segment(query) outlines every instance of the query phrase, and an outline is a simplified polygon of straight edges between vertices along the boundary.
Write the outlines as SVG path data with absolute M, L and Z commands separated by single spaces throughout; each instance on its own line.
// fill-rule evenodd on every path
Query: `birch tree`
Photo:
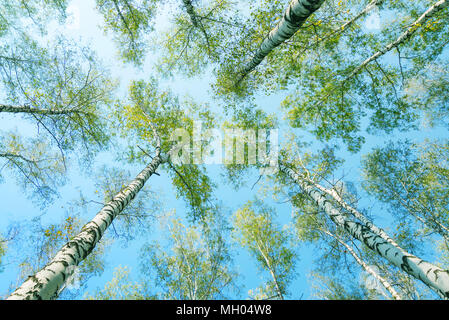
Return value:
M 296 28 L 288 21 L 292 7 L 300 9 L 302 1 L 294 1 L 287 3 L 283 1 L 263 1 L 259 3 L 251 3 L 249 16 L 246 22 L 248 36 L 233 44 L 232 49 L 223 56 L 223 61 L 217 71 L 217 80 L 214 86 L 216 93 L 227 97 L 233 93 L 245 98 L 250 94 L 256 92 L 260 89 L 269 90 L 273 88 L 283 87 L 283 79 L 294 70 L 290 67 L 285 69 L 284 59 L 290 62 L 292 58 L 291 53 L 292 48 L 300 46 L 295 43 L 311 40 L 314 35 L 313 31 L 325 24 L 318 25 L 318 21 L 328 21 L 330 25 L 334 20 L 334 15 L 343 14 L 343 10 L 335 12 L 332 7 L 332 1 L 314 1 L 314 5 L 319 4 L 320 10 L 316 10 L 314 14 L 303 16 L 297 21 L 301 26 Z M 287 33 L 282 34 L 280 29 L 281 23 Z M 279 65 L 282 70 L 279 74 L 275 71 Z M 256 66 L 258 72 L 251 72 Z M 250 72 L 252 77 L 247 77 Z M 276 39 L 272 38 L 277 35 Z M 271 51 L 276 48 L 275 52 Z M 259 64 L 264 61 L 263 65 Z M 246 77 L 246 81 L 242 81 Z
M 91 51 L 82 49 L 63 39 L 56 40 L 54 49 L 47 49 L 40 46 L 37 41 L 31 39 L 20 34 L 16 40 L 14 48 L 7 42 L 1 46 L 0 69 L 0 86 L 3 90 L 0 107 L 0 118 L 5 121 L 21 118 L 28 124 L 36 125 L 36 133 L 21 134 L 21 132 L 1 132 L 0 143 L 0 152 L 3 164 L 2 174 L 7 170 L 17 177 L 20 185 L 26 189 L 34 200 L 42 207 L 52 202 L 61 187 L 66 180 L 64 176 L 67 169 L 69 156 L 77 155 L 81 165 L 89 164 L 96 153 L 107 145 L 109 137 L 106 131 L 106 124 L 101 114 L 109 103 L 115 84 L 109 80 Z
M 364 185 L 366 190 L 380 200 L 391 205 L 391 211 L 399 220 L 408 221 L 412 218 L 416 223 L 420 224 L 424 234 L 435 233 L 439 235 L 447 245 L 449 238 L 447 222 L 447 193 L 446 178 L 448 170 L 446 161 L 448 149 L 447 142 L 441 143 L 427 141 L 422 144 L 413 144 L 407 141 L 400 143 L 391 143 L 382 148 L 377 148 L 367 155 L 363 161 L 365 181 Z
M 60 154 L 55 151 L 50 151 L 51 149 L 46 142 L 39 139 L 23 139 L 16 131 L 0 137 L 0 160 L 2 164 L 0 172 L 0 182 L 10 181 L 9 178 L 14 177 L 19 185 L 34 202 L 42 208 L 51 203 L 58 194 L 58 188 L 66 182 L 65 173 L 65 169 Z
M 301 190 L 313 200 L 328 216 L 337 226 L 343 229 L 356 239 L 360 241 L 386 259 L 391 263 L 412 276 L 420 280 L 433 290 L 443 297 L 448 297 L 449 276 L 448 272 L 407 252 L 401 248 L 396 247 L 378 235 L 365 225 L 348 218 L 339 208 L 333 205 L 321 191 L 299 174 L 283 164 L 280 164 L 280 171 L 287 175 L 293 181 L 300 186 Z
M 418 128 L 423 112 L 430 114 L 437 112 L 445 114 L 440 104 L 418 104 L 407 97 L 408 87 L 416 83 L 415 79 L 424 74 L 435 74 L 425 71 L 440 65 L 445 60 L 442 54 L 447 38 L 447 25 L 443 23 L 447 15 L 446 1 L 407 4 L 401 1 L 394 2 L 374 1 L 352 1 L 345 3 L 326 2 L 307 21 L 301 31 L 296 33 L 272 54 L 265 57 L 265 63 L 235 91 L 243 100 L 251 94 L 266 92 L 273 93 L 288 89 L 288 94 L 282 104 L 292 127 L 309 130 L 320 141 L 342 140 L 350 151 L 356 152 L 363 145 L 366 133 L 373 134 Z M 240 57 L 245 54 L 239 50 L 240 56 L 228 56 L 220 69 L 215 87 L 217 93 L 227 95 L 235 78 L 235 70 L 245 63 Z M 257 9 L 253 16 L 260 28 L 267 28 L 267 23 L 273 20 L 273 8 Z M 388 17 L 392 14 L 403 18 L 388 25 Z M 378 17 L 375 24 L 370 23 L 371 17 Z M 421 95 L 425 96 L 433 91 L 421 91 Z M 440 99 L 438 94 L 432 94 L 432 99 Z M 428 66 L 423 71 L 422 64 Z M 443 82 L 436 88 L 445 86 Z M 249 44 L 244 49 L 248 51 Z
M 131 270 L 129 267 L 120 267 L 115 268 L 112 279 L 108 282 L 105 285 L 102 289 L 98 289 L 93 295 L 87 294 L 85 295 L 87 299 L 92 300 L 151 300 L 156 298 L 156 297 L 146 292 L 146 286 L 138 281 L 134 281 L 130 278 L 132 277 Z
M 186 227 L 180 219 L 170 214 L 161 220 L 168 232 L 169 248 L 165 248 L 159 243 L 145 245 L 141 252 L 141 269 L 146 278 L 147 287 L 154 287 L 152 291 L 159 299 L 180 300 L 186 299 L 193 300 L 224 299 L 236 289 L 235 285 L 236 275 L 226 239 L 228 232 L 226 224 L 220 213 L 207 215 L 202 223 L 198 226 Z M 155 288 L 161 288 L 157 292 Z
M 161 165 L 169 163 L 174 142 L 170 138 L 170 133 L 178 127 L 185 128 L 193 128 L 193 120 L 180 109 L 176 98 L 171 93 L 158 90 L 155 81 L 146 86 L 144 82 L 137 82 L 131 87 L 130 100 L 134 103 L 119 107 L 122 102 L 117 102 L 117 119 L 125 125 L 117 127 L 124 131 L 114 132 L 113 134 L 126 134 L 131 143 L 133 134 L 139 137 L 139 141 L 153 141 L 147 146 L 139 146 L 140 154 L 135 155 L 132 150 L 130 156 L 132 161 L 141 162 L 144 157 L 150 157 L 152 160 L 128 185 L 124 187 L 108 202 L 104 206 L 90 222 L 85 225 L 77 235 L 63 246 L 46 266 L 22 284 L 9 298 L 14 299 L 53 299 L 69 274 L 70 266 L 76 266 L 87 257 L 101 238 L 106 230 L 136 196 L 150 177 L 155 174 L 159 175 L 155 172 Z M 211 209 L 211 203 L 208 178 L 204 173 L 197 175 L 200 186 L 198 190 L 194 189 L 195 195 L 191 200 L 187 195 L 187 200 L 200 201 L 200 205 L 191 201 L 193 209 L 193 218 L 197 212 L 200 218 Z M 180 183 L 183 188 L 184 192 L 190 192 L 195 186 L 185 187 L 185 180 L 181 179 Z M 151 156 L 147 151 L 150 146 L 156 149 Z M 207 112 L 203 112 L 204 119 L 212 120 Z M 174 170 L 172 165 L 169 165 L 169 171 Z M 121 112 L 123 107 L 128 112 Z M 205 190 L 202 195 L 201 190 Z
M 66 213 L 66 215 L 59 221 L 55 223 L 43 224 L 40 218 L 36 218 L 26 224 L 22 224 L 19 237 L 11 249 L 16 252 L 15 260 L 19 259 L 20 272 L 16 281 L 16 285 L 26 280 L 29 275 L 35 273 L 45 266 L 48 260 L 52 258 L 62 245 L 74 237 L 83 224 L 79 215 Z M 79 296 L 85 288 L 88 281 L 93 277 L 101 275 L 104 270 L 105 266 L 104 256 L 110 242 L 104 238 L 97 246 L 93 252 L 78 266 L 57 293 L 58 299 L 73 299 Z
M 174 0 L 161 4 L 153 0 L 140 1 L 130 0 L 99 0 L 96 7 L 104 17 L 104 31 L 111 31 L 114 36 L 120 55 L 125 62 L 132 62 L 137 65 L 141 65 L 144 61 L 146 53 L 153 51 L 158 55 L 162 49 L 157 67 L 163 75 L 173 75 L 174 70 L 189 74 L 197 74 L 204 70 L 208 64 L 217 62 L 221 53 L 226 47 L 225 43 L 230 37 L 231 31 L 241 30 L 245 27 L 237 22 L 236 12 L 231 10 L 232 2 L 221 0 L 199 3 L 188 0 Z M 157 25 L 155 19 L 156 13 L 165 14 L 170 21 L 170 28 L 164 29 Z
M 368 295 L 364 288 L 359 286 L 358 284 L 351 283 L 349 282 L 349 286 L 346 287 L 343 285 L 348 284 L 347 282 L 342 283 L 339 279 L 326 274 L 314 271 L 316 272 L 311 273 L 311 277 L 313 277 L 315 281 L 311 283 L 312 296 L 325 300 L 364 300 Z
M 221 125 L 223 129 L 258 129 L 285 128 L 282 112 L 296 137 L 308 131 L 318 140 L 300 144 L 314 149 L 321 143 L 343 142 L 350 152 L 360 152 L 367 134 L 387 134 L 430 126 L 447 126 L 449 84 L 446 59 L 449 34 L 447 0 L 404 1 L 362 0 L 291 0 L 263 0 L 256 2 L 173 0 L 162 3 L 152 0 L 96 0 L 96 7 L 103 19 L 103 28 L 115 41 L 121 60 L 147 72 L 147 61 L 156 71 L 148 78 L 130 82 L 128 95 L 113 96 L 116 85 L 93 51 L 60 37 L 47 42 L 47 24 L 54 19 L 65 20 L 67 3 L 63 0 L 21 1 L 16 3 L 0 0 L 0 117 L 35 125 L 36 131 L 32 138 L 19 131 L 0 132 L 0 178 L 10 181 L 11 176 L 42 205 L 53 198 L 64 181 L 70 154 L 90 163 L 97 152 L 104 151 L 112 139 L 110 154 L 142 170 L 133 180 L 125 169 L 101 167 L 95 176 L 96 196 L 75 202 L 91 211 L 94 204 L 98 213 L 83 227 L 72 215 L 45 228 L 31 229 L 30 242 L 36 255 L 23 261 L 21 283 L 8 299 L 52 299 L 71 296 L 65 289 L 74 269 L 86 267 L 86 273 L 101 272 L 103 265 L 95 255 L 107 238 L 105 233 L 128 242 L 147 229 L 160 210 L 155 193 L 143 189 L 153 175 L 165 175 L 164 186 L 174 198 L 185 199 L 187 224 L 176 218 L 167 224 L 168 246 L 159 241 L 145 245 L 141 256 L 143 279 L 131 280 L 129 269 L 118 268 L 113 279 L 94 295 L 103 299 L 224 299 L 238 291 L 228 240 L 229 232 L 225 211 L 215 196 L 223 190 L 197 156 L 210 146 L 207 130 Z M 248 294 L 251 299 L 288 299 L 297 259 L 296 244 L 311 243 L 317 249 L 313 285 L 318 296 L 326 298 L 409 299 L 435 297 L 449 298 L 447 198 L 447 142 L 420 146 L 403 143 L 373 149 L 363 162 L 365 190 L 390 209 L 363 210 L 347 184 L 328 182 L 343 163 L 333 146 L 327 146 L 323 152 L 306 154 L 305 160 L 292 152 L 289 142 L 283 146 L 277 173 L 270 177 L 252 175 L 255 169 L 264 169 L 264 163 L 250 164 L 249 145 L 236 156 L 246 159 L 243 164 L 226 164 L 223 171 L 237 191 L 243 184 L 272 194 L 276 202 L 283 195 L 291 205 L 295 236 L 276 222 L 276 216 L 267 204 L 250 202 L 235 213 L 233 235 L 239 244 L 251 253 L 267 281 Z M 189 97 L 179 98 L 171 88 L 173 81 L 159 80 L 179 75 L 211 80 L 215 99 L 227 104 L 221 118 L 212 111 L 217 107 L 198 103 Z M 258 103 L 266 93 L 286 96 L 280 108 L 270 115 Z M 389 212 L 396 218 L 392 225 L 380 227 L 371 215 L 386 216 Z M 371 276 L 381 288 L 377 291 L 361 280 Z M 264 141 L 262 129 L 256 136 Z
M 46 26 L 50 19 L 55 19 L 61 22 L 64 21 L 67 16 L 67 0 L 41 0 L 32 2 L 24 1 L 13 2 L 4 0 L 0 2 L 1 13 L 0 22 L 0 36 L 1 36 L 14 29 L 18 29 L 20 24 L 19 20 L 22 19 L 32 23 L 30 25 L 37 28 L 39 32 L 46 33 Z
M 351 255 L 358 264 L 370 275 L 376 280 L 380 282 L 382 286 L 386 289 L 393 298 L 397 300 L 403 300 L 399 294 L 389 282 L 389 281 L 380 275 L 373 267 L 369 265 L 364 261 L 361 258 L 351 246 L 344 242 L 341 238 L 334 234 L 333 234 L 327 230 L 322 230 L 322 232 L 338 241 Z
M 431 113 L 441 110 L 440 106 L 411 103 L 407 97 L 407 88 L 422 71 L 422 65 L 438 65 L 437 61 L 442 58 L 442 51 L 445 46 L 445 39 L 448 31 L 446 25 L 442 24 L 447 14 L 447 5 L 445 1 L 438 1 L 423 9 L 421 5 L 417 9 L 420 14 L 412 14 L 403 6 L 384 3 L 378 15 L 386 15 L 390 11 L 409 15 L 411 19 L 404 31 L 399 33 L 396 28 L 383 27 L 379 21 L 378 31 L 372 31 L 373 37 L 362 31 L 341 34 L 345 37 L 334 42 L 335 46 L 330 50 L 324 46 L 311 53 L 310 58 L 316 56 L 323 60 L 325 56 L 333 60 L 331 64 L 314 64 L 308 59 L 298 65 L 303 85 L 297 86 L 298 91 L 305 94 L 291 94 L 284 102 L 285 109 L 293 127 L 308 128 L 321 141 L 329 141 L 335 138 L 343 140 L 351 151 L 357 151 L 364 142 L 364 131 L 373 134 L 380 132 L 391 132 L 396 129 L 405 130 L 418 128 L 418 120 L 422 118 L 422 112 Z M 347 51 L 349 56 L 362 55 L 361 62 L 350 61 L 336 49 L 347 38 L 351 45 L 367 40 L 363 50 L 354 47 Z M 367 112 L 371 113 L 368 126 L 361 125 Z M 387 61 L 387 53 L 396 57 L 394 62 Z M 372 53 L 365 50 L 373 45 Z M 336 82 L 330 80 L 335 78 Z
M 397 269 L 368 248 L 364 246 L 359 246 L 354 239 L 343 231 L 337 229 L 332 232 L 338 235 L 348 247 L 345 246 L 334 238 L 329 236 L 326 240 L 320 240 L 315 247 L 322 253 L 315 261 L 316 267 L 309 276 L 310 285 L 314 288 L 314 294 L 321 298 L 328 299 L 351 299 L 364 300 L 397 299 L 412 300 L 435 299 L 435 293 L 421 282 Z M 400 238 L 398 234 L 401 244 L 406 244 Z M 355 259 L 356 254 L 359 260 Z
M 119 56 L 126 62 L 131 62 L 137 65 L 142 65 L 148 44 L 146 43 L 149 39 L 144 36 L 153 30 L 153 20 L 157 2 L 149 0 L 140 1 L 126 0 L 96 0 L 97 10 L 103 15 L 104 21 L 103 29 L 107 32 L 112 32 L 119 51 Z
M 270 275 L 269 280 L 253 292 L 258 297 L 263 297 L 266 299 L 285 299 L 288 294 L 288 286 L 294 277 L 294 271 L 296 255 L 293 249 L 288 246 L 290 239 L 288 230 L 282 229 L 273 221 L 275 217 L 271 209 L 258 203 L 253 203 L 249 202 L 235 213 L 234 220 L 234 228 L 235 238 L 241 246 L 247 249 L 256 260 L 260 270 L 264 270 Z M 251 208 L 255 205 L 255 209 Z
M 136 177 L 129 185 L 117 194 L 103 207 L 91 221 L 84 226 L 78 234 L 64 245 L 55 255 L 49 263 L 35 274 L 31 276 L 8 297 L 8 299 L 18 300 L 27 299 L 50 299 L 55 298 L 67 279 L 74 270 L 68 267 L 75 267 L 90 254 L 114 219 L 134 198 L 147 181 L 156 171 L 160 164 L 167 161 L 167 155 L 162 154 L 160 140 L 156 137 L 158 140 L 156 147 L 156 151 L 153 159 Z
M 23 129 L 18 132 L 1 132 L 0 150 L 2 162 L 2 176 L 17 176 L 17 181 L 42 208 L 51 202 L 66 179 L 64 175 L 67 169 L 69 153 L 79 155 L 78 159 L 86 165 L 94 154 L 107 145 L 108 138 L 101 114 L 108 103 L 115 85 L 107 76 L 99 61 L 91 51 L 61 37 L 51 40 L 47 33 L 47 27 L 50 22 L 61 23 L 65 22 L 67 5 L 66 1 L 55 0 L 32 2 L 21 1 L 13 4 L 4 1 L 0 3 L 0 24 L 2 43 L 0 47 L 0 85 L 2 92 L 0 99 L 0 118 L 4 121 L 20 119 L 26 120 L 22 128 L 34 123 L 36 130 L 35 136 Z M 84 152 L 74 153 L 75 148 Z M 54 150 L 59 150 L 59 156 Z
M 426 23 L 430 19 L 435 16 L 438 12 L 446 8 L 449 3 L 447 0 L 440 0 L 426 10 L 413 24 L 394 41 L 385 46 L 384 48 L 378 51 L 364 61 L 358 66 L 349 74 L 345 80 L 353 77 L 370 63 L 375 61 L 383 55 L 396 48 L 401 44 L 414 35 L 414 34 L 420 26 Z
M 268 54 L 278 46 L 294 35 L 309 17 L 312 14 L 321 6 L 324 0 L 293 0 L 289 5 L 280 21 L 278 23 L 270 32 L 260 45 L 259 49 L 255 53 L 249 62 L 245 65 L 244 65 L 236 82 L 237 85 L 245 76 L 259 65 Z
M 204 1 L 176 0 L 170 2 L 172 22 L 171 27 L 163 31 L 162 38 L 158 34 L 154 40 L 157 44 L 154 49 L 162 48 L 163 52 L 157 63 L 158 71 L 165 76 L 174 76 L 175 72 L 191 76 L 201 74 L 210 68 L 220 64 L 224 56 L 232 46 L 237 44 L 249 31 L 245 20 L 233 1 L 221 0 Z
M 7 241 L 2 237 L 0 239 L 0 272 L 2 272 L 4 267 L 2 265 L 3 260 L 3 256 L 4 256 L 7 250 Z
M 101 115 L 102 111 L 109 104 L 115 85 L 108 77 L 93 53 L 86 48 L 79 48 L 75 44 L 61 38 L 55 41 L 51 50 L 42 47 L 35 41 L 26 37 L 18 39 L 14 49 L 7 45 L 0 49 L 5 57 L 0 58 L 2 82 L 1 86 L 5 91 L 5 99 L 0 106 L 1 115 L 21 116 L 35 124 L 40 132 L 47 135 L 48 139 L 60 150 L 63 157 L 66 151 L 72 151 L 76 147 L 82 147 L 90 158 L 101 147 L 105 146 L 108 139 L 105 129 L 105 122 Z

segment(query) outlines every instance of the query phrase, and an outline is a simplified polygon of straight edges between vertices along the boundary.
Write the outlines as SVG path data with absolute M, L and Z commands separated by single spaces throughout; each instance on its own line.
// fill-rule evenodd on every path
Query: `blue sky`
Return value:
M 121 83 L 120 92 L 124 94 L 131 79 L 145 79 L 153 74 L 151 67 L 155 58 L 154 54 L 149 54 L 142 70 L 120 63 L 116 56 L 116 49 L 110 37 L 98 27 L 103 21 L 94 8 L 94 1 L 74 0 L 71 5 L 75 18 L 69 28 L 51 24 L 54 32 L 64 32 L 67 36 L 79 39 L 94 50 L 109 68 L 114 78 L 119 78 Z M 7 177 L 6 182 L 0 185 L 0 193 L 4 199 L 0 219 L 0 232 L 4 232 L 10 223 L 34 217 L 43 213 L 29 200 L 25 197 L 21 189 L 15 185 L 14 179 Z M 94 182 L 88 174 L 80 174 L 75 162 L 69 171 L 69 183 L 60 189 L 61 198 L 45 211 L 43 222 L 59 222 L 64 215 L 68 201 L 75 200 L 81 189 L 87 197 L 95 197 Z M 90 280 L 88 290 L 91 293 L 111 279 L 114 268 L 120 266 L 131 266 L 133 280 L 138 280 L 138 254 L 144 240 L 137 240 L 124 247 L 115 242 L 106 255 L 107 267 L 103 275 Z M 218 184 L 217 193 L 231 212 L 243 205 L 247 201 L 253 199 L 256 189 L 250 190 L 257 178 L 255 174 L 246 186 L 237 192 L 228 185 L 221 183 L 220 170 L 219 166 L 211 166 L 207 169 Z M 210 79 L 205 77 L 188 79 L 178 78 L 161 81 L 162 85 L 168 87 L 181 96 L 187 94 L 199 102 L 211 102 L 214 108 L 210 93 Z M 305 246 L 298 251 L 300 257 L 296 271 L 298 275 L 290 287 L 291 294 L 290 298 L 311 298 L 307 278 L 316 257 L 313 248 Z M 342 151 L 341 155 L 347 160 L 340 174 L 345 174 L 347 179 L 359 185 L 360 179 L 360 155 L 368 152 L 372 147 L 384 144 L 390 137 L 379 137 L 367 136 L 367 140 L 360 153 L 352 154 Z M 241 298 L 245 298 L 248 290 L 261 284 L 253 261 L 245 251 L 239 250 L 235 258 L 235 263 L 244 278 Z M 175 192 L 168 180 L 167 175 L 163 173 L 161 177 L 154 176 L 148 182 L 153 190 L 160 190 L 165 200 L 165 207 L 168 211 L 174 207 L 181 216 L 186 210 L 184 202 L 174 197 Z M 34 125 L 26 123 L 19 117 L 4 116 L 0 118 L 0 127 L 4 130 L 16 128 L 21 133 L 34 134 L 36 130 Z M 374 208 L 374 216 L 378 225 L 385 228 L 391 220 L 381 206 L 365 195 L 360 203 L 361 207 Z M 266 111 L 280 113 L 280 103 L 283 97 L 281 93 L 270 97 L 258 97 L 257 105 Z M 412 139 L 421 140 L 426 137 L 447 136 L 446 132 L 441 129 L 423 129 L 419 132 L 397 133 L 394 138 L 407 137 Z M 0 274 L 0 295 L 6 290 L 11 282 L 15 282 L 17 270 L 13 265 L 8 265 L 5 271 Z M 278 204 L 267 198 L 267 202 L 275 207 L 280 223 L 289 223 L 292 209 L 290 203 Z M 97 166 L 104 165 L 118 165 L 109 153 L 100 153 L 95 161 Z M 127 165 L 126 167 L 133 177 L 143 168 Z M 168 24 L 163 16 L 158 19 L 158 25 L 162 28 Z M 149 235 L 150 240 L 162 236 L 155 230 L 155 234 Z M 310 135 L 303 133 L 304 139 L 314 139 Z M 92 218 L 97 212 L 93 210 L 89 214 Z M 214 111 L 219 111 L 216 106 Z
M 152 54 L 148 55 L 144 67 L 140 70 L 130 65 L 124 65 L 116 59 L 116 48 L 110 37 L 104 33 L 99 27 L 103 20 L 94 8 L 94 2 L 77 0 L 72 2 L 69 10 L 73 13 L 74 18 L 68 29 L 53 22 L 50 28 L 50 35 L 62 32 L 67 36 L 76 39 L 81 39 L 82 43 L 93 49 L 109 69 L 114 78 L 120 79 L 120 93 L 126 93 L 129 82 L 133 79 L 144 79 L 152 74 L 151 63 L 155 58 Z M 0 231 L 5 230 L 11 223 L 28 219 L 45 213 L 42 219 L 42 223 L 57 223 L 64 216 L 68 201 L 75 200 L 81 189 L 87 198 L 95 196 L 94 183 L 87 174 L 81 175 L 78 169 L 76 163 L 72 163 L 68 173 L 69 177 L 69 183 L 60 189 L 60 199 L 42 213 L 31 201 L 24 197 L 22 190 L 16 185 L 14 180 L 10 176 L 0 187 L 0 194 L 8 200 L 2 210 L 0 221 Z M 109 250 L 106 257 L 107 267 L 102 276 L 90 279 L 88 290 L 91 294 L 97 287 L 103 287 L 105 283 L 111 279 L 114 269 L 119 266 L 127 266 L 131 267 L 133 279 L 138 280 L 138 253 L 145 240 L 135 240 L 126 247 L 122 247 L 119 243 L 114 243 Z M 180 96 L 188 95 L 194 98 L 196 102 L 205 102 L 210 101 L 209 90 L 210 81 L 206 78 L 200 79 L 180 79 L 161 81 L 161 86 L 168 87 Z M 254 262 L 245 251 L 238 250 L 235 263 L 237 270 L 241 273 L 244 286 L 241 298 L 245 298 L 247 291 L 260 285 L 258 274 L 254 272 L 255 268 Z M 247 184 L 250 186 L 237 192 L 221 182 L 216 193 L 220 195 L 220 200 L 229 205 L 228 209 L 232 212 L 251 199 L 256 192 L 249 189 L 257 179 L 257 175 Z M 174 208 L 181 217 L 186 210 L 184 202 L 174 198 L 174 190 L 167 181 L 168 177 L 164 173 L 161 177 L 153 176 L 148 182 L 153 190 L 161 190 L 165 199 L 165 208 L 169 210 Z M 21 118 L 8 115 L 0 118 L 1 128 L 5 130 L 15 129 L 22 134 L 32 135 L 36 133 L 36 127 L 32 124 L 24 124 Z M 292 287 L 293 297 L 307 296 L 306 268 L 308 258 L 303 260 L 298 270 L 301 275 Z M 7 266 L 6 270 L 0 275 L 0 292 L 4 292 L 11 283 L 15 281 L 18 270 L 13 264 Z M 258 99 L 266 111 L 271 112 L 275 110 L 279 104 L 281 96 Z M 97 157 L 95 162 L 98 167 L 103 164 L 117 166 L 112 156 L 106 153 L 100 153 Z M 281 217 L 291 217 L 291 206 L 286 204 L 276 206 L 280 220 L 289 221 Z M 208 170 L 218 183 L 221 179 L 219 165 L 210 165 Z M 133 178 L 142 168 L 134 166 L 127 166 Z M 164 26 L 164 17 L 158 19 L 158 24 Z M 96 210 L 91 210 L 90 218 L 96 214 Z

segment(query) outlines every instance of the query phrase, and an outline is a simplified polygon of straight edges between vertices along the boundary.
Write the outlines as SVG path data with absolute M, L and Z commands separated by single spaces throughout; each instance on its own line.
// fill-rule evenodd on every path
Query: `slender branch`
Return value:
M 347 251 L 351 254 L 358 264 L 368 273 L 372 275 L 375 279 L 379 281 L 395 300 L 402 300 L 401 296 L 398 293 L 388 281 L 377 273 L 373 268 L 363 261 L 361 257 L 355 252 L 353 248 L 352 248 L 339 237 L 337 235 L 333 234 L 329 231 L 324 229 L 319 229 L 324 233 L 333 238 L 345 247 Z
M 430 7 L 403 33 L 394 41 L 389 44 L 368 58 L 364 61 L 358 66 L 347 76 L 343 82 L 345 82 L 350 79 L 356 75 L 365 67 L 369 64 L 393 49 L 396 48 L 407 40 L 415 34 L 417 30 L 419 30 L 421 26 L 425 25 L 425 23 L 437 13 L 445 8 L 449 3 L 447 0 L 440 0 Z
M 17 113 L 39 114 L 40 115 L 63 115 L 76 114 L 80 114 L 84 113 L 80 110 L 74 109 L 42 109 L 30 107 L 29 105 L 10 105 L 0 104 L 0 112 Z

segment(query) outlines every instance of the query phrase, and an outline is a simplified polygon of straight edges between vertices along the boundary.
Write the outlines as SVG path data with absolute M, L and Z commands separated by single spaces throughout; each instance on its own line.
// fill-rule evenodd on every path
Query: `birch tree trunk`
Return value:
M 449 1 L 445 0 L 440 0 L 433 5 L 420 16 L 411 26 L 394 41 L 389 44 L 382 49 L 377 52 L 363 62 L 357 67 L 353 70 L 351 74 L 344 80 L 346 81 L 353 77 L 361 71 L 365 66 L 374 61 L 388 52 L 397 47 L 408 39 L 422 26 L 431 18 L 438 12 L 448 6 Z
M 193 25 L 193 26 L 198 27 L 198 18 L 193 6 L 191 0 L 182 0 L 188 14 Z
M 264 40 L 252 58 L 241 70 L 236 82 L 236 86 L 254 69 L 256 68 L 271 51 L 295 34 L 304 23 L 322 4 L 326 0 L 292 0 L 282 18 L 274 29 L 273 28 Z
M 265 262 L 269 270 L 270 274 L 272 277 L 274 284 L 275 282 L 276 289 L 281 300 L 284 300 L 284 297 L 278 281 L 277 278 L 276 273 L 269 260 L 260 246 L 256 238 L 256 243 L 259 251 L 264 259 Z
M 392 244 L 366 226 L 348 219 L 344 213 L 338 209 L 328 200 L 323 192 L 317 189 L 305 179 L 280 162 L 279 167 L 280 171 L 290 177 L 310 198 L 314 200 L 320 209 L 324 211 L 337 226 L 342 228 L 353 237 L 363 243 L 369 248 L 408 274 L 421 281 L 444 298 L 449 298 L 449 272 L 419 258 Z
M 124 25 L 131 39 L 131 43 L 135 43 L 135 39 L 133 31 L 131 30 L 127 21 L 125 17 L 124 17 L 119 5 L 118 6 L 117 0 L 113 0 L 114 6 L 120 18 L 120 19 Z
M 346 243 L 339 237 L 333 234 L 327 230 L 321 229 L 321 231 L 328 235 L 336 240 L 345 247 L 347 251 L 351 254 L 358 264 L 368 273 L 381 283 L 384 288 L 388 291 L 395 300 L 402 300 L 401 296 L 398 293 L 388 281 L 377 273 L 373 268 L 363 261 L 363 259 L 355 252 L 353 248 Z M 382 294 L 388 299 L 388 295 Z
M 201 17 L 198 16 L 192 4 L 192 0 L 182 0 L 188 14 L 192 23 L 193 27 L 200 29 L 200 30 L 204 36 L 208 49 L 208 52 L 210 56 L 211 50 L 209 41 L 209 37 L 203 24 L 202 21 Z
M 33 108 L 25 105 L 21 106 L 17 106 L 0 104 L 0 112 L 17 113 L 42 114 L 40 115 L 63 115 L 75 113 L 82 113 L 82 112 L 78 110 L 68 109 L 43 109 Z
M 331 196 L 338 204 L 352 215 L 375 233 L 393 245 L 399 248 L 399 245 L 382 229 L 373 224 L 366 216 L 359 211 L 348 204 L 344 201 L 335 189 L 330 190 L 324 187 L 319 184 L 312 181 L 308 178 L 308 182 L 315 186 L 318 189 Z
M 56 298 L 59 291 L 76 266 L 90 254 L 116 216 L 131 202 L 142 188 L 147 180 L 155 173 L 160 164 L 168 160 L 161 155 L 160 143 L 156 150 L 156 155 L 153 159 L 124 190 L 120 191 L 114 198 L 103 207 L 91 221 L 84 226 L 79 234 L 62 247 L 48 264 L 34 275 L 30 277 L 8 297 L 8 300 L 46 300 Z

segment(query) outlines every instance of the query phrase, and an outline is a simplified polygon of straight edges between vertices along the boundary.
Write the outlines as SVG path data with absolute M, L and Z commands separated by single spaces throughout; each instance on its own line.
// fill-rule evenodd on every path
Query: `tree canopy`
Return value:
M 262 0 L 250 2 L 235 0 L 76 0 L 0 1 L 0 188 L 5 213 L 0 220 L 0 271 L 3 277 L 1 296 L 8 299 L 212 300 L 217 299 L 449 299 L 449 144 L 448 138 L 449 94 L 449 9 L 447 0 L 392 1 L 376 0 Z

